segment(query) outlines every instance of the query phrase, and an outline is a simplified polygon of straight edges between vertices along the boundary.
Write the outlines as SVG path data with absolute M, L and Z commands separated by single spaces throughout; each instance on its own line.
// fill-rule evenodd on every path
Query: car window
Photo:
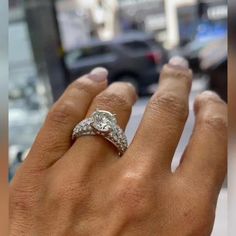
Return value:
M 95 47 L 88 47 L 80 49 L 77 55 L 77 59 L 83 58 L 96 56 L 106 54 L 110 52 L 109 48 L 106 46 L 97 46 Z
M 72 52 L 67 55 L 67 60 L 68 62 L 72 62 L 76 61 L 80 59 L 88 58 L 92 57 L 105 55 L 109 53 L 111 53 L 111 51 L 108 46 L 105 46 L 101 45 L 103 46 L 90 47 L 86 47 L 78 49 Z
M 149 47 L 147 43 L 139 41 L 135 41 L 131 42 L 125 43 L 123 45 L 126 49 L 131 50 L 136 50 L 134 51 L 139 50 L 149 50 Z
M 160 44 L 161 43 L 158 43 L 155 39 L 151 39 L 146 42 L 149 44 L 155 46 L 161 47 Z

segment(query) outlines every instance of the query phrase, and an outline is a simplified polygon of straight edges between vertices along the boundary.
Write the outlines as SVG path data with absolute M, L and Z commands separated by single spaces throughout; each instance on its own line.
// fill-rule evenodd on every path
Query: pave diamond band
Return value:
M 92 116 L 82 121 L 78 124 L 76 126 L 73 131 L 72 138 L 74 140 L 82 136 L 99 135 L 103 136 L 104 138 L 110 142 L 117 148 L 119 156 L 122 156 L 127 149 L 128 146 L 127 139 L 123 131 L 117 124 L 116 116 L 106 111 L 96 110 L 92 115 Z

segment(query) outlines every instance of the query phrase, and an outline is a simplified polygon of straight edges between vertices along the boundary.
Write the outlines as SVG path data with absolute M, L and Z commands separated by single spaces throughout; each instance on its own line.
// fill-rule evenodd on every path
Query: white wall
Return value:
M 196 0 L 166 0 L 165 2 L 166 12 L 167 28 L 167 32 L 166 47 L 171 48 L 175 47 L 179 42 L 178 22 L 177 9 L 179 7 L 182 5 L 192 5 L 196 3 Z

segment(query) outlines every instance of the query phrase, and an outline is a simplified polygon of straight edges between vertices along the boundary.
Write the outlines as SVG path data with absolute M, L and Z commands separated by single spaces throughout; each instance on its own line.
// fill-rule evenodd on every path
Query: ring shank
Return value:
M 127 149 L 128 145 L 127 139 L 122 129 L 117 125 L 109 132 L 107 133 L 100 132 L 93 128 L 92 123 L 93 123 L 93 119 L 92 118 L 88 118 L 77 124 L 73 131 L 72 138 L 74 140 L 82 136 L 94 136 L 99 135 L 103 137 L 111 143 L 117 148 L 119 156 L 122 156 Z

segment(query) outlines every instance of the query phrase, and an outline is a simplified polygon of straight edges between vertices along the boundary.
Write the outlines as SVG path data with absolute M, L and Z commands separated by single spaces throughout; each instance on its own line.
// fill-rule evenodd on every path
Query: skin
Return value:
M 191 87 L 192 73 L 184 59 L 174 58 L 162 69 L 159 88 L 150 100 L 138 130 L 126 153 L 120 158 L 112 145 L 100 136 L 78 138 L 75 143 L 71 143 L 71 133 L 76 124 L 93 113 L 96 108 L 117 114 L 118 123 L 124 130 L 128 122 L 132 107 L 137 98 L 134 88 L 128 83 L 115 83 L 107 87 L 107 71 L 101 68 L 94 71 L 71 84 L 62 96 L 51 109 L 42 128 L 37 137 L 27 158 L 20 168 L 10 186 L 10 236 L 17 236 L 88 236 L 92 235 L 105 236 L 209 236 L 212 230 L 218 194 L 226 174 L 227 144 L 227 110 L 226 105 L 215 93 L 205 92 L 197 97 L 194 105 L 196 117 L 195 127 L 192 135 L 179 166 L 175 172 L 171 173 L 171 162 L 188 116 L 188 98 Z

